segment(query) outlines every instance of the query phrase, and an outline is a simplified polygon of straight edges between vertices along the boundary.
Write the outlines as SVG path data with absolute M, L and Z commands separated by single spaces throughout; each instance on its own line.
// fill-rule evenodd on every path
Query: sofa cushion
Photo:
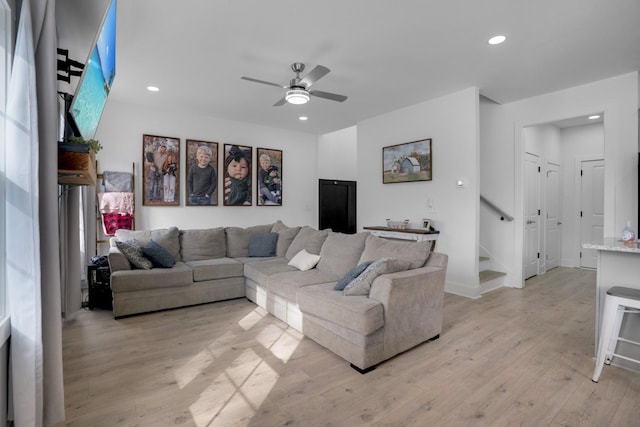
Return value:
M 299 289 L 307 286 L 312 285 L 330 282 L 332 284 L 338 279 L 329 273 L 323 272 L 316 269 L 311 269 L 303 272 L 299 271 L 277 273 L 272 275 L 267 279 L 266 286 L 269 292 L 286 299 L 291 302 L 296 303 L 296 294 Z
M 111 287 L 114 292 L 120 292 L 144 290 L 159 288 L 190 286 L 193 282 L 192 269 L 182 262 L 176 262 L 173 268 L 167 269 L 135 270 L 117 271 L 111 274 Z
M 334 286 L 334 290 L 342 291 L 348 284 L 362 273 L 374 261 L 368 261 L 358 265 L 347 272 Z
M 154 267 L 167 268 L 172 268 L 175 264 L 175 260 L 168 251 L 152 239 L 142 247 L 142 252 L 146 258 L 147 258 L 152 262 Z
M 371 235 L 366 238 L 364 250 L 357 264 L 367 261 L 376 260 L 384 258 L 391 258 L 407 260 L 411 262 L 411 269 L 422 267 L 429 256 L 432 242 L 428 241 L 421 242 L 401 241 L 390 240 Z
M 150 270 L 153 266 L 152 262 L 143 255 L 142 249 L 142 245 L 138 241 L 134 239 L 130 239 L 125 242 L 116 241 L 116 246 L 119 251 L 127 258 L 132 265 L 139 269 Z
M 320 260 L 320 256 L 318 255 L 308 253 L 305 249 L 303 249 L 291 259 L 288 264 L 289 265 L 294 267 L 301 271 L 306 271 L 315 267 Z
M 180 251 L 182 261 L 186 262 L 222 258 L 226 257 L 226 241 L 224 228 L 219 227 L 215 228 L 184 230 L 180 230 Z
M 252 235 L 249 242 L 248 253 L 248 257 L 271 257 L 276 255 L 276 248 L 279 235 L 273 232 L 257 234 Z
M 227 257 L 204 260 L 190 261 L 185 263 L 193 270 L 193 282 L 199 282 L 209 280 L 230 278 L 231 277 L 243 277 L 243 264 L 236 260 Z
M 268 277 L 274 274 L 278 273 L 298 271 L 296 268 L 288 265 L 288 260 L 285 258 L 275 258 L 267 260 L 254 260 L 249 261 L 244 264 L 244 277 L 266 287 Z
M 280 257 L 284 257 L 286 253 L 292 242 L 298 233 L 301 227 L 289 227 L 284 224 L 280 221 L 277 221 L 273 226 L 272 231 L 278 233 L 278 238 L 276 250 L 276 256 Z
M 267 225 L 262 225 L 245 228 L 235 227 L 225 227 L 227 257 L 232 257 L 232 258 L 248 256 L 248 249 L 251 236 L 257 234 L 267 233 L 271 231 L 273 224 L 265 224 Z
M 312 254 L 320 254 L 322 246 L 330 230 L 317 230 L 307 226 L 303 226 L 296 235 L 286 252 L 285 257 L 290 260 L 303 249 Z
M 357 277 L 350 282 L 343 290 L 343 295 L 350 296 L 357 296 L 359 295 L 368 296 L 373 282 L 377 277 L 383 274 L 391 273 L 408 270 L 411 265 L 410 261 L 387 258 L 375 261 L 371 264 Z
M 349 270 L 357 265 L 363 251 L 366 237 L 370 234 L 366 233 L 348 234 L 330 232 L 323 244 L 320 253 L 321 258 L 317 266 L 318 270 L 330 272 L 340 277 L 346 274 Z
M 308 286 L 299 289 L 296 298 L 300 311 L 304 314 L 308 314 L 355 331 L 363 335 L 367 335 L 376 331 L 384 325 L 384 313 L 382 304 L 375 300 L 362 296 L 346 297 L 340 292 L 333 291 L 333 283 L 327 283 Z
M 177 227 L 170 227 L 166 229 L 146 230 L 128 230 L 122 229 L 116 230 L 115 236 L 118 241 L 126 241 L 131 239 L 135 239 L 144 245 L 150 240 L 152 239 L 164 248 L 173 256 L 175 261 L 180 261 L 180 250 L 179 231 Z

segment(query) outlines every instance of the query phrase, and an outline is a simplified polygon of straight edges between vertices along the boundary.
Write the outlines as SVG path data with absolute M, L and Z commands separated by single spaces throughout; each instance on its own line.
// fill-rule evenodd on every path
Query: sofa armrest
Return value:
M 384 308 L 384 349 L 385 357 L 390 357 L 417 345 L 440 334 L 442 327 L 445 279 L 446 273 L 446 259 L 444 267 L 431 266 L 379 276 L 373 283 L 369 297 L 382 303 Z
M 117 247 L 114 245 L 109 248 L 107 256 L 111 273 L 122 270 L 132 270 L 131 265 L 129 261 L 124 254 L 121 253 Z

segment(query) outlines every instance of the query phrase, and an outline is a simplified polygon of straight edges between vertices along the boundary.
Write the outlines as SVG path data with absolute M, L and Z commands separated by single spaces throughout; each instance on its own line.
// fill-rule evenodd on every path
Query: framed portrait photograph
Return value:
M 432 180 L 432 139 L 423 139 L 423 140 L 383 147 L 383 151 L 382 155 L 383 161 L 383 184 L 419 181 L 428 181 Z
M 171 137 L 150 135 L 144 134 L 142 146 L 143 184 L 143 205 L 152 206 L 180 206 L 179 186 L 180 172 L 180 139 Z
M 431 220 L 429 219 L 424 219 L 423 217 L 422 221 L 421 228 L 425 230 L 429 231 L 431 227 Z
M 257 206 L 282 206 L 282 150 L 263 148 L 258 147 L 256 157 L 257 164 L 256 185 L 256 190 Z
M 218 143 L 186 139 L 186 175 L 185 179 L 186 196 L 185 206 L 218 206 Z
M 224 190 L 223 194 L 224 206 L 252 206 L 252 147 L 227 144 L 224 144 L 224 169 L 223 174 L 224 178 L 223 185 Z

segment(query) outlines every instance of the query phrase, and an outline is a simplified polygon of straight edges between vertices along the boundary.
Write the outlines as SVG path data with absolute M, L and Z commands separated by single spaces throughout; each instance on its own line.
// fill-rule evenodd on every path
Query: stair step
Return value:
M 487 261 L 491 258 L 484 256 L 480 256 L 479 259 L 480 262 Z
M 486 282 L 506 275 L 506 273 L 492 270 L 484 270 L 479 272 L 479 275 L 480 283 Z

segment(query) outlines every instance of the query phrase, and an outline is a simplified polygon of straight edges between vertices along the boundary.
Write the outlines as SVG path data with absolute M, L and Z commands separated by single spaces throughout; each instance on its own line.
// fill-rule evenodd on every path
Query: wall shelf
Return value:
M 81 185 L 96 186 L 97 180 L 95 154 L 91 149 L 88 153 L 82 153 L 66 151 L 58 151 L 58 184 L 67 185 Z

